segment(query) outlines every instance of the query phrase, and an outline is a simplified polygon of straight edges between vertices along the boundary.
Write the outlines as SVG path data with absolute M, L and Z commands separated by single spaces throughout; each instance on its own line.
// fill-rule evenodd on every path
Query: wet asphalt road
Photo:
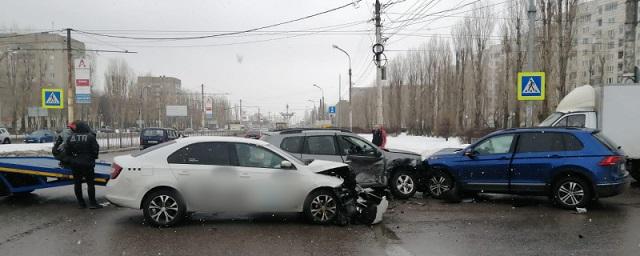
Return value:
M 409 201 L 394 201 L 382 224 L 373 226 L 352 225 L 346 227 L 309 225 L 296 214 L 237 216 L 196 214 L 186 224 L 173 228 L 152 228 L 145 225 L 140 211 L 109 206 L 99 210 L 77 209 L 71 186 L 37 191 L 28 196 L 20 198 L 8 197 L 0 198 L 0 255 L 640 255 L 640 187 L 635 185 L 623 195 L 600 200 L 583 215 L 555 208 L 543 197 L 516 197 L 500 195 L 482 195 L 480 199 L 456 204 L 449 204 L 433 199 L 424 199 L 419 195 Z M 98 187 L 98 197 L 104 203 L 104 188 Z M 103 156 L 107 161 L 114 154 Z

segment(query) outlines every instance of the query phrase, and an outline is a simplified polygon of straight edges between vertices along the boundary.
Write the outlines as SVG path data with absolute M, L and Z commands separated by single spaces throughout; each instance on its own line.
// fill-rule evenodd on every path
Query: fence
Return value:
M 138 148 L 140 145 L 140 133 L 138 132 L 105 133 L 99 133 L 95 134 L 101 150 L 105 150 L 129 148 Z M 226 130 L 216 131 L 210 130 L 212 131 L 203 131 L 183 132 L 182 135 L 190 137 L 195 136 L 244 136 L 245 132 L 241 131 L 230 131 Z M 24 143 L 24 139 L 27 135 L 10 135 L 11 143 Z

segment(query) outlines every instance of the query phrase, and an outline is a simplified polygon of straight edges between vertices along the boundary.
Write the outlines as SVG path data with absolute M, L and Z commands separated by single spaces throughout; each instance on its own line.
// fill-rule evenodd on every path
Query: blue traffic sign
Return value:
M 328 111 L 328 113 L 333 114 L 337 113 L 336 112 L 336 106 L 329 106 Z
M 518 72 L 518 80 L 517 93 L 518 91 L 517 99 L 521 101 L 534 100 L 545 100 L 545 72 Z
M 64 106 L 63 89 L 49 89 L 43 88 L 41 93 L 42 97 L 42 108 L 49 109 L 62 109 Z

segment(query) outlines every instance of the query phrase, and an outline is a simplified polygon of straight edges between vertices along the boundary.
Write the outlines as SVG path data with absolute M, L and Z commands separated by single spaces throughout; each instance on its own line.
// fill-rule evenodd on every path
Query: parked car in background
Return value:
M 325 161 L 315 161 L 310 164 L 306 164 L 278 148 L 263 141 L 232 137 L 199 136 L 179 139 L 155 146 L 131 155 L 115 157 L 113 162 L 111 179 L 107 183 L 106 198 L 115 205 L 142 210 L 147 223 L 157 226 L 170 226 L 179 223 L 190 212 L 224 212 L 229 213 L 276 212 L 301 212 L 312 222 L 320 224 L 338 223 L 347 224 L 351 218 L 366 224 L 373 224 L 379 222 L 388 205 L 385 198 L 377 198 L 373 195 L 359 191 L 345 164 Z
M 183 131 L 183 133 L 193 133 L 194 131 L 194 129 L 192 128 L 185 128 Z
M 97 131 L 97 132 L 102 133 L 114 133 L 115 131 L 112 127 L 108 126 L 106 126 L 99 128 Z
M 316 159 L 347 163 L 355 173 L 357 183 L 365 187 L 389 188 L 395 197 L 403 199 L 412 197 L 416 192 L 425 190 L 426 172 L 421 163 L 421 156 L 416 153 L 405 151 L 379 148 L 363 138 L 347 130 L 331 129 L 306 129 L 292 128 L 272 132 L 264 133 L 261 139 L 281 148 L 302 160 L 308 162 Z
M 42 143 L 53 142 L 55 139 L 55 133 L 49 130 L 37 130 L 27 135 L 24 140 L 25 143 Z
M 140 133 L 140 145 L 142 149 L 152 146 L 179 138 L 179 133 L 175 129 L 165 128 L 144 128 Z
M 629 183 L 628 174 L 626 170 L 624 153 L 598 131 L 589 129 L 569 128 L 522 128 L 498 131 L 488 135 L 477 142 L 462 150 L 440 152 L 433 155 L 426 160 L 432 174 L 428 181 L 429 189 L 432 196 L 436 198 L 449 197 L 457 202 L 464 193 L 477 193 L 482 192 L 550 196 L 559 207 L 568 208 L 586 207 L 593 199 L 612 196 L 622 193 Z
M 5 128 L 0 127 L 0 144 L 10 144 L 11 142 L 10 135 L 9 131 Z
M 575 88 L 561 100 L 556 109 L 548 118 L 538 125 L 543 126 L 566 127 L 584 127 L 599 130 L 616 144 L 620 146 L 626 155 L 631 176 L 640 182 L 640 132 L 630 131 L 630 128 L 640 126 L 640 115 L 636 112 L 640 107 L 640 101 L 636 98 L 640 93 L 640 84 L 625 84 L 615 85 L 611 84 L 601 87 L 594 87 L 587 85 Z
M 260 138 L 262 135 L 262 131 L 258 130 L 251 130 L 247 131 L 244 137 L 247 138 L 256 139 L 260 139 Z

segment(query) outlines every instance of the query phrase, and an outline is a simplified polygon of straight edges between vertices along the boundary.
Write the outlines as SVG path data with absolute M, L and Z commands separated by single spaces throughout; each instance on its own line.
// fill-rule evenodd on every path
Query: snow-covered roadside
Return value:
M 443 138 L 437 137 L 415 136 L 404 133 L 397 136 L 388 136 L 387 141 L 386 148 L 404 150 L 410 151 L 421 154 L 423 158 L 428 156 L 444 148 L 462 148 L 467 146 L 468 144 L 461 143 L 459 138 L 449 138 L 447 141 Z M 358 135 L 370 141 L 372 140 L 372 134 L 360 134 Z
M 31 144 L 0 144 L 0 156 L 47 156 L 51 155 L 51 150 L 53 146 L 53 143 L 35 143 Z

